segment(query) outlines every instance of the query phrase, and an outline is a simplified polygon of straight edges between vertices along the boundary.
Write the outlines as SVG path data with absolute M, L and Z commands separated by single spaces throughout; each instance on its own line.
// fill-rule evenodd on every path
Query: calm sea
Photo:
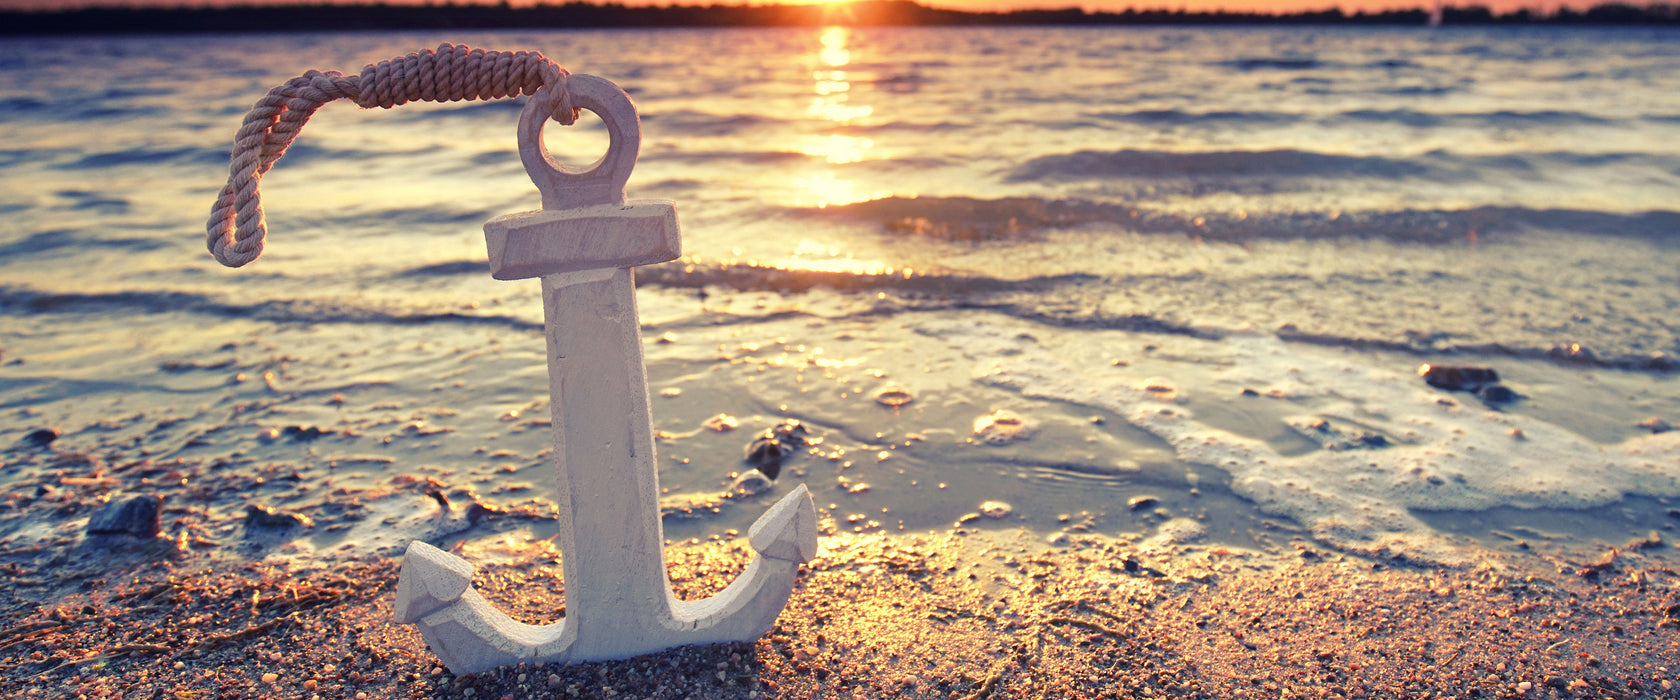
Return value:
M 726 489 L 754 433 L 793 417 L 821 441 L 786 462 L 773 492 L 809 482 L 835 531 L 944 528 L 991 499 L 1014 507 L 996 526 L 1152 533 L 1165 521 L 1189 517 L 1215 538 L 1280 547 L 1257 523 L 1350 549 L 1444 557 L 1511 540 L 1617 538 L 1666 525 L 1666 500 L 1680 495 L 1680 440 L 1660 427 L 1680 417 L 1680 34 L 1643 30 L 1421 29 L 854 29 L 412 33 L 25 39 L 0 42 L 0 448 L 7 449 L 0 488 L 26 489 L 64 468 L 21 442 L 43 426 L 63 432 L 52 450 L 96 454 L 106 465 L 144 458 L 254 474 L 278 468 L 297 476 L 209 494 L 170 523 L 237 540 L 246 503 L 317 513 L 318 526 L 294 552 L 356 551 L 380 518 L 335 521 L 321 509 L 346 494 L 386 508 L 394 528 L 428 517 L 400 474 L 421 474 L 500 508 L 544 500 L 548 409 L 537 284 L 491 281 L 484 264 L 483 221 L 540 204 L 514 150 L 519 102 L 324 108 L 263 183 L 271 239 L 265 257 L 242 270 L 221 269 L 204 251 L 202 228 L 241 116 L 269 87 L 310 68 L 348 71 L 446 41 L 496 49 L 538 49 L 570 69 L 619 82 L 639 105 L 645 136 L 629 196 L 676 200 L 687 258 L 639 273 L 664 485 L 676 500 Z M 1424 386 L 1413 370 L 1424 361 L 1490 364 L 1523 399 L 1497 404 Z M 733 498 L 666 518 L 672 538 L 743 529 L 770 500 Z M 50 516 L 24 509 L 0 514 L 0 539 L 73 532 L 86 511 Z M 584 164 L 607 147 L 598 119 L 546 136 L 559 158 Z M 1026 424 L 1017 437 L 978 431 L 1001 409 Z M 889 387 L 915 398 L 896 410 L 875 400 Z M 734 432 L 701 427 L 718 412 L 741 421 Z

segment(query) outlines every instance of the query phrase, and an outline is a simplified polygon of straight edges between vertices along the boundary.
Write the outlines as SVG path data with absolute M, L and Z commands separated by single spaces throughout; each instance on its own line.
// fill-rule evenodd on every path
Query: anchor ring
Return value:
M 593 205 L 621 203 L 625 200 L 624 189 L 639 155 L 640 135 L 639 114 L 626 93 L 612 82 L 592 75 L 573 75 L 569 77 L 567 94 L 573 106 L 591 111 L 601 118 L 607 128 L 610 140 L 606 153 L 591 165 L 579 168 L 558 162 L 550 154 L 542 138 L 543 130 L 558 105 L 560 95 L 546 86 L 537 91 L 523 109 L 518 128 L 519 151 L 523 165 L 542 196 L 542 209 L 557 210 Z

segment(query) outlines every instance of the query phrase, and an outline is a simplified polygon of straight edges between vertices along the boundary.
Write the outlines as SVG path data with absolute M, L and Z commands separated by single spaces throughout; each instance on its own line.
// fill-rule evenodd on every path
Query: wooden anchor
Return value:
M 664 558 L 652 424 L 631 267 L 678 259 L 681 238 L 672 201 L 625 199 L 624 188 L 639 153 L 640 120 L 627 95 L 613 83 L 593 76 L 571 76 L 568 91 L 573 105 L 595 112 L 606 124 L 611 144 L 602 159 L 586 169 L 572 169 L 551 159 L 542 140 L 542 130 L 558 99 L 544 88 L 525 106 L 519 126 L 520 157 L 542 196 L 542 210 L 501 216 L 484 225 L 492 275 L 499 280 L 542 278 L 554 431 L 557 496 L 566 606 L 565 618 L 550 625 L 525 625 L 503 614 L 470 587 L 474 568 L 469 562 L 418 540 L 409 545 L 401 570 L 394 612 L 396 622 L 414 624 L 452 673 L 462 675 L 518 663 L 573 662 L 620 659 L 682 645 L 755 640 L 769 629 L 790 596 L 798 566 L 813 559 L 818 547 L 815 512 L 809 492 L 802 484 L 770 508 L 749 530 L 749 542 L 758 555 L 723 592 L 702 601 L 678 601 L 671 589 Z

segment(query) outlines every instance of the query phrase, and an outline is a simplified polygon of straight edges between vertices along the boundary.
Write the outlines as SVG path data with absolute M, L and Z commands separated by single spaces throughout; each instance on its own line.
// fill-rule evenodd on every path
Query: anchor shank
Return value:
M 665 564 L 651 417 L 632 274 L 627 268 L 552 275 L 542 277 L 547 337 L 560 511 L 560 532 L 568 625 L 574 625 L 579 645 L 590 645 L 625 637 L 597 627 L 623 627 L 644 622 L 624 619 L 627 611 L 637 611 L 652 624 L 670 615 L 671 597 Z M 594 657 L 611 649 L 575 649 L 574 653 Z

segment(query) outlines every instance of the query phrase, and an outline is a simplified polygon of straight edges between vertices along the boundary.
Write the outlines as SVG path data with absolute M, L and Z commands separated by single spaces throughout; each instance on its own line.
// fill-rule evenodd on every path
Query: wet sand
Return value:
M 113 550 L 68 543 L 0 553 L 9 584 L 0 595 L 0 696 L 17 697 L 294 697 L 301 698 L 754 697 L 1674 697 L 1680 661 L 1680 582 L 1671 545 L 1649 540 L 1602 551 L 1597 558 L 1532 557 L 1546 564 L 1517 569 L 1501 561 L 1448 569 L 1330 553 L 1298 540 L 1283 554 L 1075 533 L 1054 544 L 1024 530 L 959 528 L 924 535 L 830 534 L 771 633 L 754 643 L 686 648 L 620 662 L 512 668 L 458 679 L 440 666 L 413 629 L 390 623 L 398 562 L 383 556 L 296 572 L 278 563 L 221 564 L 163 539 Z M 498 561 L 481 564 L 475 586 L 523 622 L 550 622 L 563 603 L 555 549 L 542 539 L 497 539 Z M 711 595 L 746 564 L 745 540 L 726 538 L 670 548 L 671 578 L 683 598 Z

